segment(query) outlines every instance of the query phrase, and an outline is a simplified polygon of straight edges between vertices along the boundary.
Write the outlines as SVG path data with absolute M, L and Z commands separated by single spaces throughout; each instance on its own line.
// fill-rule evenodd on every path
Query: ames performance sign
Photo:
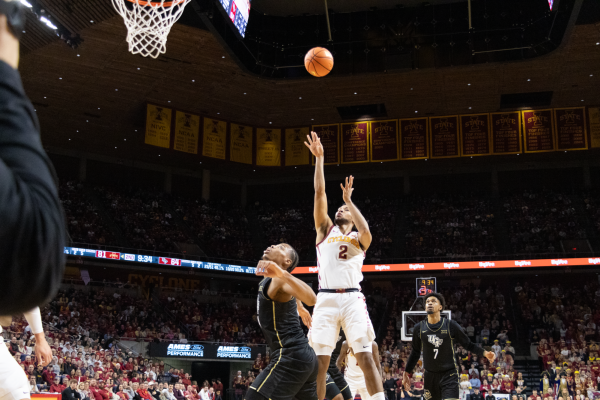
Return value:
M 219 359 L 242 360 L 252 360 L 256 359 L 259 353 L 266 354 L 266 346 L 262 345 L 256 346 L 222 345 L 210 343 L 194 344 L 166 343 L 149 343 L 149 350 L 150 356 L 157 357 L 199 358 L 204 359 Z
M 562 259 L 513 260 L 490 261 L 452 262 L 426 263 L 393 264 L 381 265 L 364 265 L 361 272 L 391 272 L 396 271 L 447 270 L 458 269 L 462 270 L 473 269 L 506 268 L 554 267 L 565 266 L 579 266 L 600 265 L 600 258 L 564 258 Z M 309 274 L 318 272 L 318 267 L 297 267 L 292 274 Z

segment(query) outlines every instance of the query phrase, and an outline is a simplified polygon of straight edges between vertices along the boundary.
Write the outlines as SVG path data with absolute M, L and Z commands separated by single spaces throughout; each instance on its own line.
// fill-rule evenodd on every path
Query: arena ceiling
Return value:
M 552 91 L 551 106 L 600 105 L 600 28 L 599 22 L 575 25 L 573 16 L 559 48 L 544 56 L 522 61 L 474 64 L 442 68 L 427 68 L 303 79 L 269 79 L 251 72 L 239 65 L 220 39 L 204 27 L 200 17 L 193 12 L 186 14 L 182 23 L 176 24 L 169 35 L 166 54 L 155 60 L 132 55 L 128 52 L 125 27 L 108 2 L 93 2 L 89 0 L 39 0 L 45 11 L 72 33 L 80 34 L 84 42 L 73 50 L 30 14 L 22 43 L 21 71 L 26 91 L 34 103 L 42 128 L 42 140 L 47 147 L 194 169 L 209 167 L 240 176 L 254 172 L 247 167 L 220 162 L 143 145 L 145 103 L 150 102 L 229 121 L 261 126 L 288 127 L 342 121 L 336 107 L 378 103 L 385 104 L 389 118 L 499 111 L 501 94 Z

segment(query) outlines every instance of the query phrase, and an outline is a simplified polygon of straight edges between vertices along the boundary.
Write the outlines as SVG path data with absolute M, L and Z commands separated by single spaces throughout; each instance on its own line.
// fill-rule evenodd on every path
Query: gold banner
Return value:
M 230 160 L 236 162 L 248 164 L 252 164 L 252 160 L 253 130 L 251 126 L 240 125 L 232 123 L 230 133 Z
M 309 150 L 304 143 L 307 139 L 306 138 L 310 131 L 309 127 L 302 128 L 293 128 L 285 129 L 285 166 L 305 165 L 309 165 Z
M 259 128 L 257 131 L 256 156 L 257 154 L 256 164 L 263 166 L 280 166 L 281 164 L 280 156 L 281 150 L 281 129 L 267 129 Z
M 600 147 L 600 107 L 588 108 L 589 116 L 590 133 L 591 143 L 591 147 L 596 148 Z
M 224 160 L 226 155 L 226 130 L 227 124 L 226 122 L 204 117 L 203 144 L 203 148 L 202 155 L 205 156 Z
M 174 136 L 174 150 L 185 152 L 193 154 L 197 154 L 199 132 L 200 118 L 198 115 L 189 114 L 180 111 L 176 111 L 176 116 Z
M 147 111 L 146 125 L 145 138 L 145 143 L 151 145 L 166 148 L 170 148 L 170 139 L 171 127 L 172 109 L 167 108 L 150 104 L 147 104 Z

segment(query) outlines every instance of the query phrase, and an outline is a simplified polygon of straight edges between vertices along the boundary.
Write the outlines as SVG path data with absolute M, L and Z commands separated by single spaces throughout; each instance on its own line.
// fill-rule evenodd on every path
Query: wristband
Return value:
M 7 19 L 8 26 L 15 38 L 20 39 L 23 30 L 25 26 L 26 17 L 23 8 L 18 0 L 9 1 L 5 0 L 0 0 L 0 14 L 6 15 Z

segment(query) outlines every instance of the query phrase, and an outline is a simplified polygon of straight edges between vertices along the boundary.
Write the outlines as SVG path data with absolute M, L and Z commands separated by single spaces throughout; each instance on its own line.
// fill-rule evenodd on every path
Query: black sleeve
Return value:
M 421 355 L 422 349 L 421 337 L 420 336 L 421 331 L 420 327 L 420 323 L 413 328 L 412 346 L 412 350 L 406 363 L 406 369 L 405 369 L 407 373 L 412 373 Z
M 481 358 L 484 353 L 484 349 L 471 342 L 469 338 L 460 326 L 454 320 L 449 320 L 449 328 L 452 339 L 457 341 L 460 345 L 468 351 L 476 355 Z
M 2 278 L 0 282 L 0 315 L 10 315 L 24 312 L 43 304 L 55 295 L 63 275 L 65 263 L 64 248 L 66 234 L 64 214 L 58 196 L 56 175 L 50 161 L 42 147 L 38 123 L 32 104 L 26 96 L 18 72 L 0 60 L 0 258 L 2 265 Z

